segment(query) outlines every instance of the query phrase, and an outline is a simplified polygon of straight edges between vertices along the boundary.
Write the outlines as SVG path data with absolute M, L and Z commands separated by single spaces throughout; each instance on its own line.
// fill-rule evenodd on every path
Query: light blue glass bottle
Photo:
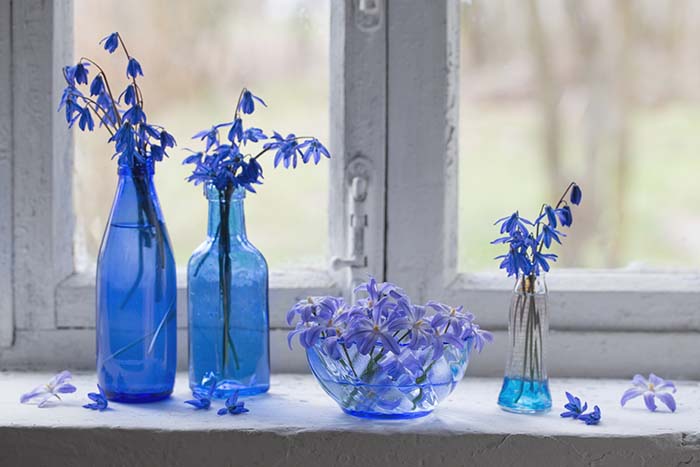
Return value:
M 268 268 L 264 257 L 249 241 L 246 234 L 244 215 L 245 189 L 218 189 L 209 183 L 204 189 L 209 203 L 208 231 L 207 239 L 191 256 L 188 267 L 189 365 L 189 383 L 193 392 L 208 392 L 212 379 L 217 382 L 213 397 L 225 398 L 235 391 L 242 395 L 251 395 L 266 392 L 269 388 Z
M 176 298 L 177 294 L 175 264 L 170 243 L 153 182 L 153 165 L 134 165 L 120 164 L 118 185 L 109 220 L 100 249 L 97 266 L 96 289 L 97 306 L 96 315 L 97 365 L 98 380 L 108 399 L 121 402 L 145 402 L 158 400 L 168 397 L 173 389 L 176 370 Z
M 502 388 L 497 402 L 504 410 L 519 413 L 542 413 L 550 410 L 552 403 L 545 362 L 549 326 L 548 315 L 548 293 L 544 275 L 536 276 L 532 274 L 527 276 L 519 276 L 512 297 L 509 314 L 509 345 L 510 349 Z

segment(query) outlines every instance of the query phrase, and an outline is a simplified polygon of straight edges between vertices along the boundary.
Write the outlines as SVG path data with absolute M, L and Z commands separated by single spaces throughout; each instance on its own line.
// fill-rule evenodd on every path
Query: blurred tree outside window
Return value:
M 156 168 L 156 185 L 178 264 L 183 267 L 192 252 L 206 237 L 207 202 L 200 189 L 184 181 L 189 169 L 180 164 L 186 153 L 182 148 L 200 148 L 200 142 L 189 139 L 195 132 L 219 122 L 230 120 L 241 88 L 246 86 L 265 99 L 270 108 L 261 108 L 247 122 L 266 129 L 315 135 L 328 145 L 329 125 L 329 2 L 325 0 L 153 0 L 145 2 L 138 0 L 74 0 L 75 57 L 88 56 L 99 62 L 120 90 L 126 85 L 124 58 L 119 54 L 109 55 L 98 43 L 101 38 L 116 30 L 124 36 L 130 51 L 142 64 L 145 75 L 141 84 L 150 121 L 163 125 L 177 138 L 178 146 L 170 158 Z M 293 172 L 273 168 L 270 159 L 264 163 L 265 184 L 246 200 L 246 220 L 250 239 L 265 255 L 272 269 L 293 265 L 325 265 L 328 246 L 328 161 L 324 160 L 318 167 L 304 165 Z M 78 266 L 87 267 L 94 262 L 108 217 L 117 178 L 115 161 L 110 160 L 113 151 L 106 132 L 96 130 L 95 134 L 76 132 L 74 191 Z
M 544 200 L 553 204 L 570 179 L 581 184 L 585 198 L 560 253 L 560 267 L 664 269 L 698 268 L 700 264 L 700 108 L 700 3 L 686 0 L 473 0 L 461 2 L 461 55 L 459 241 L 460 269 L 469 271 L 494 270 L 493 258 L 501 251 L 488 243 L 497 233 L 492 221 L 519 208 L 521 214 L 535 216 Z

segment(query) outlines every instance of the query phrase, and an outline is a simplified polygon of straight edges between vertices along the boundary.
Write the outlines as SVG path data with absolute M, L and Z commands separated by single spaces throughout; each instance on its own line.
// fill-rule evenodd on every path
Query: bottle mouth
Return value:
M 140 161 L 135 161 L 131 163 L 125 162 L 120 161 L 118 165 L 118 174 L 121 175 L 149 176 L 154 174 L 154 165 L 152 160 L 148 159 L 142 162 Z
M 209 182 L 204 185 L 204 194 L 206 198 L 210 201 L 217 202 L 221 202 L 222 193 L 213 183 Z M 246 190 L 242 187 L 238 187 L 231 193 L 230 200 L 243 200 L 246 195 Z

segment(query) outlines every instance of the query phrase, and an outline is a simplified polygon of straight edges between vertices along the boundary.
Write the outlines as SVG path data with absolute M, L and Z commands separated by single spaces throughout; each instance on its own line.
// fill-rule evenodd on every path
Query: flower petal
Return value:
M 45 394 L 49 393 L 48 389 L 46 385 L 40 385 L 35 388 L 31 391 L 22 395 L 20 398 L 20 403 L 24 404 L 37 397 Z
M 628 401 L 641 395 L 645 392 L 641 390 L 635 387 L 636 388 L 631 388 L 625 391 L 620 401 L 621 406 L 625 407 L 625 405 Z
M 656 395 L 660 400 L 663 403 L 673 412 L 675 412 L 676 408 L 676 403 L 674 397 L 669 393 L 657 393 Z
M 645 404 L 650 411 L 655 411 L 657 407 L 654 400 L 655 395 L 653 392 L 649 391 L 644 393 L 644 400 Z

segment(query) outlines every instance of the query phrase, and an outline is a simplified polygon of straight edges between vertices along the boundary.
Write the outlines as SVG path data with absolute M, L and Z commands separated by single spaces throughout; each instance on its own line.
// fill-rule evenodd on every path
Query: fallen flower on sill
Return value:
M 676 388 L 673 382 L 665 380 L 650 372 L 648 380 L 639 374 L 635 375 L 632 380 L 633 387 L 627 390 L 623 395 L 620 402 L 622 407 L 630 400 L 639 396 L 643 396 L 645 404 L 648 410 L 654 412 L 657 408 L 654 398 L 658 398 L 671 412 L 675 412 L 676 408 L 676 403 L 672 393 L 676 393 Z
M 72 378 L 72 374 L 69 371 L 66 370 L 56 375 L 46 384 L 38 386 L 31 391 L 22 395 L 19 401 L 23 404 L 29 403 L 31 400 L 39 399 L 38 406 L 42 408 L 46 406 L 50 400 L 54 397 L 59 400 L 61 400 L 60 394 L 74 393 L 76 391 L 76 387 L 69 383 Z
M 238 402 L 238 397 L 239 393 L 236 390 L 225 402 L 225 407 L 221 408 L 217 413 L 219 415 L 223 415 L 230 414 L 235 415 L 248 412 L 250 410 L 244 407 L 244 402 Z
M 88 397 L 95 402 L 83 405 L 84 408 L 93 410 L 104 411 L 108 406 L 108 402 L 101 386 L 98 384 L 97 386 L 100 393 L 88 393 Z

